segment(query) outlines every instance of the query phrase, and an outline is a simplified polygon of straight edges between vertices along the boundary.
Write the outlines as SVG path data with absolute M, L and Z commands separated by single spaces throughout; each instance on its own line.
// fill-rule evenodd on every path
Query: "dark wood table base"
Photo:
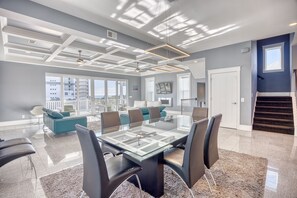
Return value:
M 161 153 L 141 162 L 136 161 L 136 160 L 129 156 L 125 155 L 125 157 L 133 161 L 141 166 L 142 166 L 143 170 L 138 173 L 142 187 L 142 190 L 148 193 L 154 197 L 161 197 L 164 193 L 164 166 L 162 163 L 163 157 L 163 153 Z M 131 177 L 128 181 L 132 183 L 136 186 L 138 187 L 138 185 L 135 177 Z

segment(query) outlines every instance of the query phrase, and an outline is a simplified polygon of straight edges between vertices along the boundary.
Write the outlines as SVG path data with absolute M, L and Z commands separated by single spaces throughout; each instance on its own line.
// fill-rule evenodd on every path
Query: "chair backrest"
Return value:
M 219 159 L 218 148 L 218 132 L 220 124 L 222 118 L 222 114 L 219 114 L 212 117 L 211 117 L 208 128 L 207 129 L 204 146 L 204 162 L 207 168 L 209 168 Z
M 203 159 L 204 155 L 203 151 L 204 145 L 205 135 L 208 123 L 208 119 L 204 119 L 192 124 L 191 130 L 188 136 L 187 141 L 185 147 L 183 163 L 182 168 L 185 178 L 185 182 L 186 182 L 189 188 L 191 188 L 205 173 L 204 163 Z
M 99 144 L 94 132 L 82 126 L 77 124 L 75 125 L 80 143 L 82 151 L 83 159 L 83 189 L 86 194 L 90 197 L 104 197 L 109 181 L 107 170 L 105 162 L 102 151 Z
M 194 118 L 203 119 L 208 117 L 208 108 L 195 107 L 193 108 L 192 117 Z
M 140 109 L 137 109 L 133 110 L 128 110 L 129 117 L 130 123 L 138 122 L 142 122 L 144 120 L 143 118 L 142 111 Z
M 121 124 L 119 114 L 119 112 L 115 111 L 111 112 L 105 112 L 101 113 L 101 127 L 102 131 L 107 128 L 116 126 L 120 126 Z
M 160 110 L 160 108 L 158 107 L 149 107 L 148 109 L 149 111 L 150 119 L 156 119 L 161 117 Z

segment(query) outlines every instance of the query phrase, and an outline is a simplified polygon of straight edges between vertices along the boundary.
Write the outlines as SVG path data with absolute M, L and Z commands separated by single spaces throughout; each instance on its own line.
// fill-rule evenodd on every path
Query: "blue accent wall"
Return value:
M 263 80 L 258 79 L 257 84 L 257 90 L 260 92 L 290 92 L 291 90 L 291 78 L 290 71 L 291 73 L 290 58 L 290 36 L 288 33 L 287 35 L 283 35 L 275 37 L 265 39 L 257 41 L 257 59 L 258 71 L 258 75 L 263 77 L 265 79 Z M 284 71 L 267 73 L 263 73 L 263 66 L 264 68 L 263 61 L 263 46 L 274 44 L 276 44 L 277 43 L 284 43 Z

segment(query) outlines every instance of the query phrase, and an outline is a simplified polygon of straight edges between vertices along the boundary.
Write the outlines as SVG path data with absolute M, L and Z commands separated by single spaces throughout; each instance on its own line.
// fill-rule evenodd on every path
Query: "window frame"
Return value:
M 149 78 L 145 78 L 145 100 L 149 101 L 148 100 L 147 89 L 147 82 L 149 81 L 153 81 L 154 82 L 153 85 L 153 96 L 152 101 L 155 101 L 155 97 L 156 93 L 155 88 L 155 77 L 147 77 Z
M 184 73 L 180 74 L 177 74 L 177 106 L 181 106 L 181 99 L 179 85 L 180 81 L 179 83 L 179 78 L 181 77 L 188 76 L 189 78 L 189 97 L 190 99 L 192 94 L 191 91 L 191 82 L 192 84 L 191 77 L 191 73 Z M 184 105 L 182 106 L 190 106 L 190 104 L 188 103 L 183 103 Z
M 262 48 L 263 52 L 262 51 L 263 57 L 263 73 L 268 73 L 279 72 L 283 72 L 284 70 L 284 42 L 280 42 L 282 43 L 277 43 L 263 46 Z M 281 68 L 279 69 L 267 70 L 266 63 L 266 50 L 273 48 L 278 48 L 276 47 L 280 47 L 281 53 Z

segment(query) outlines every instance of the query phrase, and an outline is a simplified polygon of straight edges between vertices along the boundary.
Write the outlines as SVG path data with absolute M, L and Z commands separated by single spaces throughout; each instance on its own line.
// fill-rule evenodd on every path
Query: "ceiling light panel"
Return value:
M 191 56 L 187 53 L 171 45 L 167 44 L 162 44 L 164 45 L 161 45 L 151 48 L 147 50 L 145 50 L 149 53 L 162 58 L 166 60 L 174 60 L 187 57 Z

